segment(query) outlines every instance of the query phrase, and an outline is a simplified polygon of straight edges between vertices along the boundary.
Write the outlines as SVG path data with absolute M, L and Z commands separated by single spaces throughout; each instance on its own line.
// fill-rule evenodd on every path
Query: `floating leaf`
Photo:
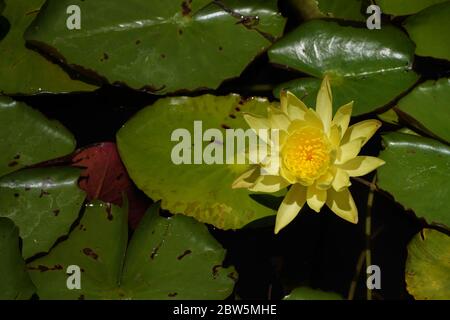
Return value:
M 123 0 L 109 0 L 85 1 L 79 0 L 49 0 L 26 36 L 27 40 L 63 60 L 71 67 L 76 69 L 89 70 L 110 83 L 123 83 L 135 89 L 143 89 L 159 94 L 185 89 L 190 90 L 201 88 L 217 88 L 223 80 L 238 76 L 251 61 L 268 47 L 275 38 L 281 35 L 285 20 L 277 10 L 276 0 L 264 1 L 251 0 L 245 2 L 234 0 L 215 1 L 207 0 L 133 0 L 127 1 L 127 9 L 123 9 Z M 65 26 L 67 17 L 66 8 L 70 5 L 79 5 L 82 13 L 82 28 L 78 30 L 68 30 Z
M 66 240 L 53 249 L 48 255 L 29 264 L 30 275 L 37 287 L 37 294 L 42 299 L 223 299 L 230 295 L 234 284 L 235 273 L 232 268 L 225 269 L 221 266 L 225 252 L 212 236 L 208 232 L 207 228 L 191 218 L 177 216 L 166 219 L 159 216 L 158 206 L 154 206 L 146 215 L 136 231 L 126 252 L 127 234 L 126 211 L 118 207 L 97 201 L 87 206 L 86 211 L 79 224 Z M 77 265 L 81 271 L 81 290 L 68 290 L 66 285 L 67 277 L 66 270 L 69 265 Z
M 397 114 L 393 108 L 392 108 L 387 111 L 381 114 L 379 114 L 377 115 L 379 119 L 387 123 L 395 125 L 399 125 L 400 120 Z
M 427 81 L 418 86 L 398 103 L 398 108 L 412 123 L 420 128 L 424 129 L 445 140 L 450 141 L 450 129 L 448 125 L 450 122 L 450 79 L 445 78 L 434 81 Z
M 408 255 L 405 275 L 406 277 L 407 289 L 416 299 L 423 300 L 450 300 L 450 237 L 447 235 L 438 231 L 430 229 L 424 229 L 412 239 L 408 246 Z
M 123 259 L 125 255 L 128 238 L 127 219 L 126 211 L 119 207 L 96 201 L 87 205 L 83 216 L 79 224 L 70 234 L 68 239 L 60 243 L 47 255 L 28 264 L 29 273 L 37 289 L 37 293 L 40 298 L 45 300 L 50 299 L 114 299 L 119 297 L 118 285 L 121 276 Z M 78 266 L 80 273 L 81 290 L 69 290 L 67 286 L 68 277 L 67 270 L 68 266 Z
M 19 247 L 19 234 L 18 229 L 11 220 L 4 218 L 0 218 L 0 300 L 25 300 L 30 298 L 36 290 L 28 275 L 25 268 L 25 263 L 21 255 Z
M 176 165 L 172 159 L 173 148 L 180 143 L 187 144 L 191 155 L 197 152 L 201 157 L 206 146 L 212 144 L 226 153 L 226 128 L 249 129 L 242 116 L 242 111 L 264 115 L 267 107 L 273 105 L 265 99 L 257 99 L 244 100 L 236 95 L 221 97 L 205 95 L 194 98 L 183 97 L 162 99 L 152 106 L 144 109 L 136 115 L 118 132 L 117 139 L 121 157 L 131 177 L 138 187 L 155 201 L 162 199 L 162 207 L 174 213 L 181 213 L 194 217 L 200 221 L 212 224 L 220 229 L 239 229 L 250 222 L 276 213 L 276 211 L 260 204 L 250 197 L 250 192 L 245 189 L 231 189 L 232 184 L 239 175 L 249 169 L 249 165 L 227 164 L 184 164 Z M 222 136 L 202 143 L 203 132 L 194 133 L 194 121 L 201 121 L 203 131 L 212 128 L 219 129 Z M 191 139 L 182 139 L 185 142 L 171 141 L 172 133 L 178 129 L 186 129 Z M 195 141 L 200 150 L 189 149 Z
M 270 61 L 277 64 L 286 66 L 309 74 L 317 78 L 301 78 L 282 85 L 276 89 L 275 96 L 282 89 L 288 89 L 300 97 L 304 97 L 307 104 L 314 107 L 316 95 L 320 86 L 321 80 L 325 75 L 329 75 L 335 100 L 334 107 L 338 107 L 350 101 L 355 101 L 353 114 L 357 115 L 370 112 L 387 105 L 414 84 L 418 80 L 418 76 L 412 69 L 414 50 L 413 44 L 403 32 L 392 26 L 386 25 L 380 30 L 369 30 L 365 28 L 360 28 L 341 26 L 337 22 L 317 20 L 313 20 L 302 25 L 283 38 L 269 50 Z
M 237 274 L 233 267 L 224 268 L 222 264 L 225 257 L 225 251 L 221 246 L 211 235 L 206 227 L 192 218 L 179 215 L 169 218 L 160 217 L 154 207 L 146 215 L 137 229 L 129 246 L 122 281 L 124 290 L 128 292 L 133 299 L 225 299 L 232 293 L 234 285 L 237 280 Z
M 441 204 L 446 203 L 450 190 L 450 148 L 435 140 L 408 134 L 390 133 L 383 136 L 384 143 L 386 148 L 379 156 L 387 163 L 378 169 L 378 183 L 379 187 L 391 193 L 397 201 L 407 208 L 412 209 L 418 216 L 423 217 L 430 223 L 445 224 L 448 228 L 450 224 L 450 214 L 446 207 Z
M 3 11 L 5 6 L 4 0 L 0 0 L 0 15 Z
M 381 8 L 383 13 L 388 14 L 396 15 L 397 16 L 414 14 L 426 8 L 435 4 L 441 3 L 448 0 L 377 0 L 376 2 Z
M 121 206 L 124 194 L 127 197 L 129 206 L 129 217 L 131 226 L 135 228 L 147 209 L 149 204 L 146 198 L 137 193 L 120 158 L 116 145 L 113 143 L 103 143 L 84 149 L 75 154 L 72 160 L 72 166 L 85 168 L 81 175 L 79 187 L 87 193 L 87 199 L 90 201 L 95 200 L 99 200 Z
M 45 0 L 6 0 L 6 7 L 3 13 L 4 17 L 9 21 L 11 27 L 6 37 L 0 40 L 0 51 L 2 54 L 0 61 L 0 93 L 15 94 L 60 93 L 78 91 L 90 91 L 95 89 L 95 87 L 76 80 L 71 79 L 59 66 L 50 62 L 45 58 L 36 52 L 26 48 L 23 36 L 24 32 L 36 16 Z M 65 22 L 60 28 L 65 28 Z
M 432 6 L 409 18 L 404 22 L 404 26 L 411 38 L 416 43 L 416 54 L 420 56 L 427 56 L 435 58 L 450 60 L 450 43 L 448 40 L 448 35 L 450 32 L 450 0 L 441 4 Z
M 10 218 L 19 228 L 21 237 L 23 241 L 23 257 L 28 258 L 38 253 L 46 252 L 51 248 L 58 238 L 67 234 L 71 226 L 76 220 L 85 197 L 84 192 L 78 188 L 77 183 L 80 171 L 74 168 L 38 168 L 36 169 L 25 169 L 0 178 L 0 216 Z
M 327 292 L 310 288 L 308 287 L 300 287 L 295 289 L 282 300 L 343 300 L 343 299 L 339 294 L 331 292 Z
M 0 96 L 0 176 L 4 175 L 24 167 L 66 155 L 72 152 L 75 148 L 75 140 L 71 133 L 58 122 L 49 120 L 39 112 L 29 107 L 23 103 L 17 102 L 5 96 Z

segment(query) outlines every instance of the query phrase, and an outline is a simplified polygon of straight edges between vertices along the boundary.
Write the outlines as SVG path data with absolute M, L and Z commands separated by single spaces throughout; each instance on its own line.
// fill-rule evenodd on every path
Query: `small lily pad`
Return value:
M 407 286 L 407 290 L 418 300 L 450 300 L 450 236 L 432 229 L 424 229 L 412 239 L 408 246 L 408 255 L 405 274 Z
M 282 300 L 343 300 L 342 296 L 336 293 L 332 292 L 328 292 L 307 287 L 300 287 L 295 289 Z

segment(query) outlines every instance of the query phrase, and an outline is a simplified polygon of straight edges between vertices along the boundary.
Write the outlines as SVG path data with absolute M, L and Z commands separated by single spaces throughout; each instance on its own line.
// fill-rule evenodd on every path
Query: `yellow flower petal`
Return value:
M 355 224 L 358 223 L 358 211 L 350 191 L 346 188 L 340 192 L 337 192 L 332 189 L 328 190 L 327 198 L 326 202 L 328 207 L 337 215 L 345 220 Z
M 329 171 L 316 180 L 316 188 L 323 190 L 329 189 L 334 179 L 334 175 Z
M 304 120 L 304 116 L 308 109 L 306 105 L 299 99 L 295 95 L 288 91 L 282 91 L 280 96 L 281 102 L 281 110 L 288 115 L 291 121 L 296 120 Z
M 351 184 L 348 173 L 344 170 L 337 168 L 336 171 L 332 185 L 333 189 L 337 191 L 337 192 L 341 191 L 346 188 L 348 188 Z
M 351 141 L 358 139 L 362 139 L 362 143 L 361 147 L 365 145 L 370 138 L 374 135 L 377 130 L 381 127 L 382 123 L 377 120 L 372 119 L 370 120 L 366 120 L 350 126 L 342 139 L 341 144 L 345 144 Z
M 341 135 L 340 138 L 341 139 L 348 128 L 348 126 L 350 122 L 351 114 L 352 114 L 353 102 L 351 102 L 339 108 L 335 115 L 333 119 L 332 124 L 336 125 L 340 130 Z
M 328 133 L 330 130 L 332 118 L 332 97 L 330 85 L 328 76 L 325 76 L 322 82 L 317 98 L 316 107 L 316 111 L 323 123 L 325 133 L 329 134 Z
M 291 184 L 293 184 L 297 183 L 295 176 L 290 173 L 289 170 L 286 169 L 283 163 L 281 163 L 280 170 L 280 175 Z
M 334 125 L 332 125 L 329 136 L 330 143 L 332 144 L 333 148 L 337 148 L 336 149 L 340 146 L 341 134 L 342 136 L 341 130 L 338 126 Z
M 242 188 L 248 188 L 254 185 L 255 182 L 259 175 L 259 168 L 255 165 L 253 168 L 245 172 L 240 176 L 233 182 L 232 187 L 233 189 Z
M 381 166 L 385 164 L 385 161 L 375 157 L 365 156 L 359 156 L 339 166 L 343 170 L 345 170 L 350 177 L 356 177 L 363 176 L 367 174 Z
M 336 164 L 342 164 L 354 158 L 358 155 L 361 150 L 362 144 L 362 139 L 357 139 L 349 142 L 340 146 L 337 151 L 336 158 Z
M 289 190 L 280 206 L 276 217 L 275 234 L 278 234 L 278 232 L 289 224 L 298 214 L 306 201 L 306 188 L 298 184 L 294 184 Z
M 289 118 L 286 113 L 283 112 L 279 109 L 273 107 L 269 107 L 268 110 L 268 118 L 270 122 L 270 125 L 272 129 L 277 129 L 287 131 L 289 126 L 291 122 Z
M 307 187 L 307 203 L 310 208 L 319 213 L 321 209 L 325 203 L 327 196 L 327 191 L 318 189 L 313 185 Z
M 267 130 L 270 129 L 270 121 L 266 118 L 249 114 L 244 112 L 243 116 L 245 120 L 251 129 L 253 129 L 257 131 L 263 129 Z
M 290 183 L 284 179 L 280 176 L 264 175 L 260 175 L 252 186 L 248 188 L 250 191 L 257 192 L 262 192 L 271 193 L 276 192 L 282 189 L 287 187 Z

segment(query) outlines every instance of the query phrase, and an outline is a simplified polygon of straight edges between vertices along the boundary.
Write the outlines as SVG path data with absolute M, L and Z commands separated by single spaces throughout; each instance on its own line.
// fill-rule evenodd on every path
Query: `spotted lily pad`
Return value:
M 277 97 L 281 89 L 288 89 L 301 98 L 310 106 L 315 106 L 315 99 L 323 77 L 328 74 L 331 83 L 335 108 L 354 100 L 353 114 L 357 115 L 370 112 L 387 105 L 409 88 L 418 80 L 418 76 L 412 69 L 414 53 L 414 45 L 402 31 L 392 26 L 386 25 L 380 30 L 343 26 L 336 22 L 331 21 L 313 20 L 301 25 L 274 45 L 269 51 L 270 62 L 301 71 L 310 75 L 315 78 L 301 78 L 281 85 L 274 91 Z
M 11 27 L 7 35 L 0 42 L 0 50 L 1 54 L 0 65 L 0 93 L 15 94 L 60 93 L 79 91 L 90 91 L 96 88 L 83 82 L 71 79 L 67 73 L 59 66 L 50 62 L 38 53 L 27 48 L 23 36 L 25 31 L 38 13 L 45 0 L 5 0 L 6 6 L 4 10 L 3 15 L 8 21 Z
M 72 168 L 40 168 L 38 169 L 25 169 L 0 178 L 0 217 L 6 217 L 12 220 L 18 226 L 23 243 L 23 257 L 28 258 L 42 252 L 47 252 L 59 238 L 67 234 L 78 216 L 86 194 L 77 186 L 80 170 Z
M 450 129 L 448 124 L 450 123 L 450 79 L 444 78 L 436 81 L 427 81 L 418 86 L 408 95 L 399 101 L 397 108 L 401 113 L 410 123 L 435 135 L 449 142 L 450 142 Z
M 435 223 L 450 227 L 450 214 L 446 207 L 441 204 L 446 203 L 450 190 L 450 147 L 435 140 L 409 134 L 395 133 L 390 133 L 383 136 L 385 150 L 380 153 L 380 157 L 387 163 L 378 169 L 378 186 L 392 194 L 397 202 L 401 203 L 405 207 L 414 211 L 418 216 L 423 217 L 430 223 Z
M 94 75 L 110 83 L 123 83 L 132 88 L 146 90 L 159 94 L 181 90 L 192 90 L 200 88 L 216 88 L 223 80 L 238 76 L 255 57 L 266 50 L 278 36 L 282 34 L 285 20 L 278 11 L 275 0 L 264 1 L 252 0 L 245 1 L 229 0 L 216 1 L 206 0 L 128 0 L 125 9 L 121 0 L 100 0 L 94 1 L 72 0 L 48 0 L 46 6 L 28 32 L 26 38 L 35 45 L 62 60 L 69 66 L 82 72 L 88 70 L 89 75 Z M 81 30 L 70 30 L 64 27 L 67 19 L 66 8 L 70 5 L 78 5 L 82 10 Z
M 22 300 L 29 299 L 35 291 L 34 286 L 25 268 L 25 263 L 21 255 L 19 247 L 19 234 L 18 229 L 11 220 L 4 218 L 0 218 L 0 300 L 14 300 L 12 299 Z
M 417 234 L 411 241 L 408 246 L 408 255 L 405 275 L 407 286 L 407 290 L 418 300 L 450 300 L 450 237 L 447 235 L 438 231 L 430 229 L 424 229 L 421 233 Z
M 30 263 L 28 267 L 31 277 L 37 288 L 37 293 L 41 299 L 223 299 L 231 294 L 237 276 L 233 268 L 222 267 L 225 251 L 209 233 L 206 227 L 191 218 L 180 216 L 165 218 L 159 216 L 159 208 L 156 204 L 147 213 L 135 233 L 127 249 L 127 223 L 126 209 L 96 201 L 87 206 L 85 213 L 79 224 L 70 235 L 68 239 L 57 246 L 46 256 Z M 66 269 L 71 265 L 80 269 L 80 289 L 68 290 Z
M 203 148 L 217 146 L 220 150 L 226 150 L 226 129 L 249 129 L 241 113 L 246 112 L 258 114 L 266 114 L 266 107 L 273 105 L 265 99 L 256 98 L 248 100 L 242 99 L 236 95 L 217 97 L 209 94 L 194 98 L 183 97 L 162 99 L 153 105 L 144 109 L 133 117 L 116 135 L 120 154 L 130 176 L 139 188 L 154 200 L 162 200 L 162 207 L 174 213 L 181 213 L 223 229 L 238 229 L 255 220 L 275 214 L 275 210 L 265 207 L 251 197 L 251 192 L 245 189 L 232 189 L 232 184 L 238 176 L 249 169 L 249 164 L 226 164 L 226 152 L 223 151 L 222 160 L 223 164 L 206 164 L 202 159 L 195 165 L 193 155 L 198 149 L 200 157 L 206 152 Z M 185 129 L 190 138 L 183 139 L 185 145 L 187 144 L 191 164 L 175 164 L 171 154 L 181 140 L 172 140 L 172 135 L 176 129 Z M 208 129 L 217 129 L 220 136 L 202 143 L 202 134 Z M 202 121 L 201 133 L 194 133 L 194 121 Z M 196 142 L 197 147 L 191 148 Z
M 23 103 L 15 101 L 5 96 L 0 96 L 0 176 L 4 175 L 24 167 L 66 155 L 72 152 L 75 148 L 75 141 L 72 134 L 58 122 L 49 120 L 39 112 L 29 107 Z

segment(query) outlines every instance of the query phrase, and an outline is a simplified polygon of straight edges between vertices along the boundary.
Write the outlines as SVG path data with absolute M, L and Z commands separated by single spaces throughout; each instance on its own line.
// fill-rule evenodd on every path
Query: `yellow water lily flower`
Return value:
M 269 107 L 267 118 L 248 114 L 244 115 L 246 122 L 258 133 L 260 129 L 279 130 L 278 145 L 271 150 L 277 150 L 276 158 L 279 164 L 275 169 L 270 169 L 270 161 L 261 161 L 238 178 L 233 184 L 233 188 L 245 188 L 257 192 L 276 192 L 291 185 L 277 213 L 275 231 L 277 233 L 294 219 L 305 204 L 318 213 L 325 204 L 338 216 L 352 223 L 357 223 L 358 219 L 357 207 L 348 188 L 351 184 L 350 177 L 364 176 L 384 164 L 384 160 L 369 156 L 358 156 L 361 149 L 382 124 L 377 120 L 368 120 L 360 122 L 349 127 L 352 112 L 353 102 L 340 107 L 332 118 L 332 96 L 328 77 L 324 78 L 318 94 L 316 104 L 316 110 L 309 108 L 291 92 L 281 92 L 281 108 Z

